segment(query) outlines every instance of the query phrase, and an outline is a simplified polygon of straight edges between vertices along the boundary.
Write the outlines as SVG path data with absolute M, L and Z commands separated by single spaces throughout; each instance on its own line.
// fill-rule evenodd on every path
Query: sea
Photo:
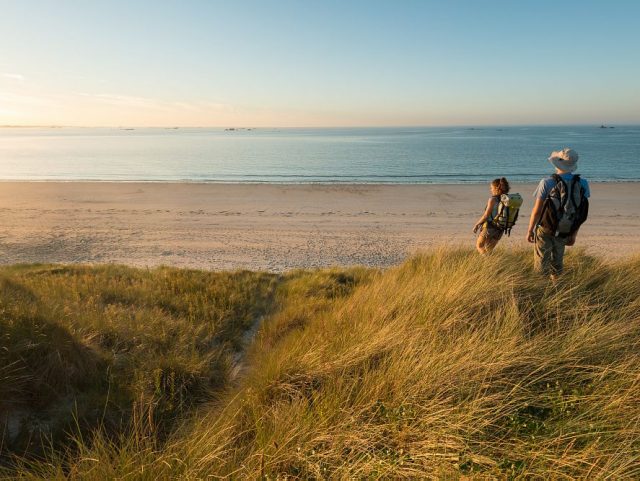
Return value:
M 511 181 L 532 182 L 553 171 L 547 159 L 552 151 L 570 147 L 579 153 L 579 173 L 591 181 L 640 181 L 640 126 L 594 126 L 342 128 L 258 128 L 252 129 L 226 128 L 0 128 L 0 180 L 234 183 L 349 183 L 436 184 L 483 183 L 504 175 Z

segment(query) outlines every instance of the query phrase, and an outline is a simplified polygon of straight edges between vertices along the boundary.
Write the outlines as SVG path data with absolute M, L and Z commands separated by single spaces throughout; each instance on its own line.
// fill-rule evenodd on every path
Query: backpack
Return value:
M 492 225 L 497 229 L 501 230 L 509 236 L 512 228 L 515 224 L 518 217 L 519 210 L 523 202 L 521 195 L 517 193 L 512 194 L 502 194 L 499 201 L 496 214 L 491 221 Z
M 589 203 L 585 195 L 585 190 L 583 186 L 579 175 L 574 175 L 570 182 L 565 182 L 559 175 L 555 174 L 551 177 L 556 181 L 556 185 L 552 188 L 544 202 L 540 217 L 538 224 L 548 233 L 561 238 L 568 237 L 574 234 L 578 229 L 587 219 Z

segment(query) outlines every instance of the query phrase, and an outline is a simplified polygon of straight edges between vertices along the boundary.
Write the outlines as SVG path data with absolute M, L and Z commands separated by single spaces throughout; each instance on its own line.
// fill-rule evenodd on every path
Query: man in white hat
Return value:
M 564 252 L 566 246 L 572 246 L 575 242 L 579 227 L 586 219 L 588 212 L 588 199 L 590 195 L 589 183 L 573 172 L 577 169 L 578 155 L 573 149 L 566 148 L 558 152 L 553 152 L 548 160 L 555 168 L 555 174 L 550 177 L 542 179 L 534 193 L 535 203 L 531 214 L 527 236 L 527 240 L 534 244 L 534 265 L 537 271 L 550 276 L 553 281 L 562 273 Z

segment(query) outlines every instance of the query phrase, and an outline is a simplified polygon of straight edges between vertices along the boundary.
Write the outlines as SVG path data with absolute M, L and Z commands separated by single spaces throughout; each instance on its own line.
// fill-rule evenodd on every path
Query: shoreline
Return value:
M 488 184 L 353 184 L 317 183 L 313 184 L 150 182 L 3 182 L 0 191 L 0 263 L 113 263 L 151 267 L 160 265 L 217 270 L 244 269 L 280 272 L 288 269 L 357 265 L 384 267 L 395 265 L 413 253 L 441 245 L 457 245 L 473 248 L 476 240 L 470 229 L 482 212 L 488 197 Z M 635 182 L 593 182 L 591 215 L 580 233 L 577 246 L 608 259 L 619 259 L 640 251 L 640 216 L 636 207 L 640 202 L 640 190 Z M 511 192 L 520 192 L 525 199 L 519 220 L 511 236 L 503 238 L 499 248 L 506 249 L 528 246 L 525 237 L 535 184 L 513 182 Z

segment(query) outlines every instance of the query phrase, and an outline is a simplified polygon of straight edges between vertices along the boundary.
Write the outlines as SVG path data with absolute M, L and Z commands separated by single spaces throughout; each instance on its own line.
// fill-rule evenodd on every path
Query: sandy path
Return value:
M 113 262 L 139 266 L 167 265 L 211 269 L 265 269 L 277 271 L 300 267 L 362 264 L 376 266 L 388 266 L 400 262 L 406 255 L 419 249 L 442 244 L 473 245 L 475 240 L 470 228 L 481 212 L 488 195 L 486 185 L 447 186 L 439 185 L 266 185 L 115 183 L 34 183 L 6 182 L 0 184 L 0 262 L 7 264 L 25 262 L 98 263 Z M 640 183 L 592 184 L 593 201 L 590 219 L 581 232 L 579 243 L 591 252 L 617 258 L 640 250 Z M 521 184 L 512 187 L 524 195 L 525 201 L 520 221 L 512 236 L 501 243 L 503 247 L 522 245 L 532 201 L 533 185 Z

